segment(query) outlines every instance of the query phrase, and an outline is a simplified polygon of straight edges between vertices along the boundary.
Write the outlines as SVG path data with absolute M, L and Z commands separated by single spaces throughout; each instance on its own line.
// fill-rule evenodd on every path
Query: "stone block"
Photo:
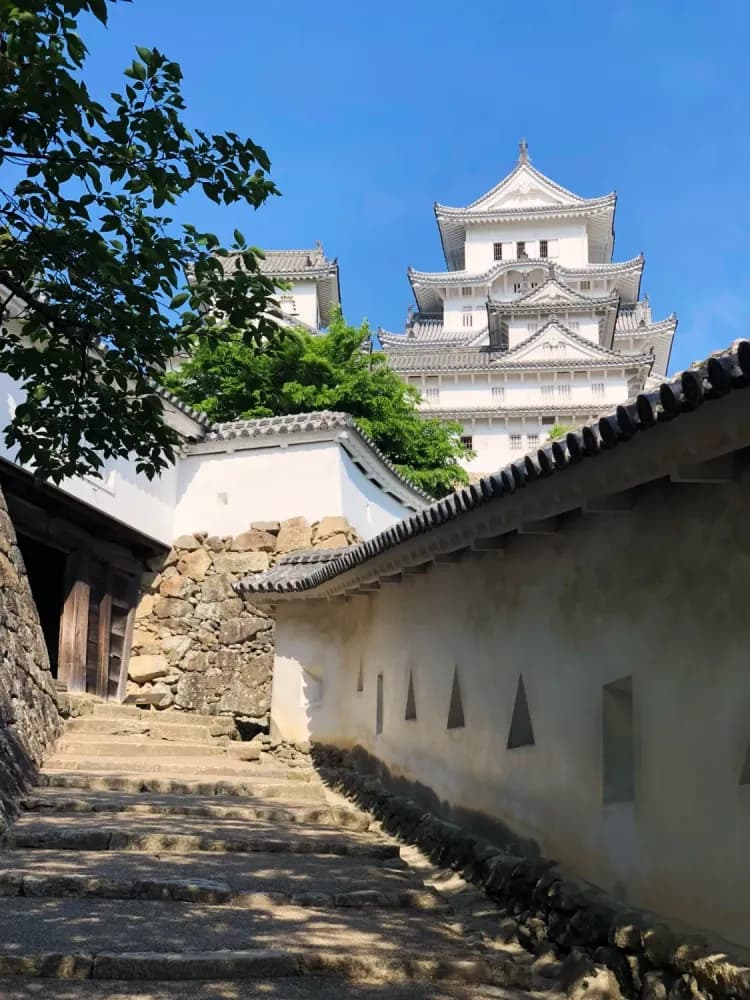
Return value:
M 165 656 L 157 655 L 137 655 L 131 657 L 128 666 L 128 677 L 136 683 L 144 683 L 166 675 L 169 668 L 168 662 Z
M 201 548 L 201 542 L 193 535 L 181 535 L 173 543 L 173 549 L 184 551 L 194 551 Z
M 152 632 L 139 628 L 133 629 L 132 648 L 136 649 L 153 644 L 156 640 L 155 636 Z
M 295 517 L 282 522 L 276 541 L 276 554 L 282 554 L 301 549 L 310 548 L 312 544 L 312 531 L 309 523 L 305 517 Z
M 267 552 L 274 552 L 276 544 L 276 538 L 272 533 L 250 528 L 252 529 L 235 537 L 231 545 L 230 550 L 236 552 L 258 551 Z
M 193 641 L 189 635 L 178 635 L 176 636 L 168 636 L 162 639 L 160 643 L 162 650 L 170 664 L 178 663 L 183 659 L 190 649 Z
M 180 559 L 177 568 L 179 572 L 197 582 L 202 582 L 211 564 L 212 559 L 208 552 L 203 548 L 199 548 L 190 552 Z
M 341 516 L 331 516 L 322 518 L 313 529 L 313 541 L 325 539 L 336 534 L 342 534 L 346 536 L 351 530 L 350 524 L 346 518 Z
M 239 597 L 235 597 L 224 600 L 213 602 L 202 602 L 195 606 L 195 616 L 200 619 L 211 619 L 220 621 L 233 618 L 238 616 L 242 609 L 242 602 Z
M 141 597 L 136 609 L 135 615 L 136 619 L 142 619 L 150 616 L 154 612 L 155 599 L 153 595 L 147 594 Z
M 218 642 L 223 645 L 229 645 L 241 643 L 253 638 L 261 631 L 268 627 L 268 619 L 253 616 L 246 618 L 237 618 L 224 621 L 219 629 Z
M 204 582 L 200 592 L 200 596 L 203 601 L 210 602 L 217 601 L 236 596 L 233 586 L 234 578 L 232 574 L 228 573 L 219 573 L 208 577 Z
M 267 552 L 225 552 L 217 555 L 214 560 L 215 569 L 219 573 L 229 573 L 234 575 L 238 578 L 247 574 L 265 571 L 269 566 L 269 557 Z
M 175 597 L 180 598 L 190 596 L 195 586 L 194 581 L 178 572 L 174 575 L 162 580 L 159 587 L 159 592 L 162 597 Z
M 155 604 L 153 608 L 154 615 L 159 618 L 181 618 L 190 614 L 192 610 L 190 603 L 184 599 L 174 598 L 161 598 Z
M 250 528 L 256 530 L 270 533 L 276 535 L 280 529 L 280 522 L 276 521 L 256 521 L 251 523 Z
M 320 549 L 333 549 L 346 547 L 349 543 L 348 537 L 344 534 L 334 534 L 316 541 L 314 543 L 314 547 Z

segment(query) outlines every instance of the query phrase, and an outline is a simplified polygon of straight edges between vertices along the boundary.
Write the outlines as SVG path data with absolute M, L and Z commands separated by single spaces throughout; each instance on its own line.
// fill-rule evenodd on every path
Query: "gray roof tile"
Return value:
M 740 340 L 724 351 L 717 352 L 668 381 L 664 381 L 656 392 L 642 393 L 634 400 L 617 407 L 614 413 L 604 416 L 596 424 L 568 434 L 565 440 L 544 447 L 480 481 L 474 490 L 463 490 L 452 494 L 393 526 L 366 542 L 349 548 L 345 554 L 308 568 L 306 573 L 289 580 L 282 567 L 248 577 L 235 586 L 238 590 L 256 594 L 308 593 L 344 572 L 400 544 L 411 535 L 433 530 L 440 522 L 458 517 L 482 504 L 499 502 L 519 486 L 529 486 L 537 480 L 579 463 L 585 456 L 594 457 L 603 449 L 609 450 L 629 441 L 638 441 L 640 434 L 665 421 L 673 421 L 684 413 L 699 410 L 703 405 L 750 385 L 750 340 Z

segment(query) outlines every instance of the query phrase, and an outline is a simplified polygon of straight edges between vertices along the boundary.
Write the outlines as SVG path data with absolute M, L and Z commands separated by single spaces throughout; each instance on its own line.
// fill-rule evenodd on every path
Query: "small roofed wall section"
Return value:
M 48 657 L 36 607 L 31 592 L 13 526 L 8 514 L 4 496 L 0 493 L 0 677 L 0 836 L 13 815 L 18 797 L 34 777 L 46 746 L 59 734 L 61 723 L 57 696 L 50 670 Z
M 540 522 L 496 551 L 470 552 L 372 592 L 345 599 L 278 601 L 272 727 L 281 738 L 361 750 L 406 792 L 472 832 L 489 837 L 510 854 L 554 858 L 625 905 L 642 907 L 750 947 L 749 879 L 746 848 L 750 838 L 750 674 L 747 668 L 747 582 L 750 571 L 750 537 L 746 529 L 746 502 L 750 481 L 748 450 L 737 452 L 731 475 L 693 482 L 658 479 L 640 488 L 632 504 L 581 514 L 557 530 Z
M 137 610 L 126 696 L 126 702 L 161 709 L 174 709 L 203 714 L 234 717 L 264 730 L 268 728 L 274 647 L 274 616 L 241 600 L 232 585 L 249 573 L 266 570 L 289 552 L 340 548 L 360 541 L 347 519 L 334 515 L 311 524 L 305 517 L 255 522 L 238 535 L 187 534 L 177 538 L 167 556 L 154 562 L 152 571 L 143 581 L 143 594 Z
M 198 529 L 213 535 L 240 534 L 250 521 L 287 519 L 298 515 L 301 509 L 311 523 L 329 516 L 344 516 L 365 540 L 411 513 L 412 509 L 377 485 L 357 468 L 349 455 L 336 440 L 294 442 L 289 434 L 285 440 L 269 439 L 265 446 L 242 448 L 241 443 L 209 451 L 210 445 L 198 445 L 179 462 L 179 493 L 175 515 L 175 536 Z M 385 478 L 388 474 L 384 465 L 381 470 Z
M 118 521 L 167 546 L 174 536 L 173 522 L 177 491 L 178 475 L 176 466 L 168 467 L 160 476 L 152 480 L 136 472 L 134 459 L 119 459 L 106 461 L 102 478 L 84 477 L 64 480 L 60 485 L 61 490 Z M 6 428 L 17 406 L 25 397 L 17 382 L 0 371 L 0 429 Z M 202 433 L 202 427 L 184 413 L 165 402 L 169 422 L 182 434 L 188 436 Z M 9 449 L 0 435 L 0 457 L 15 464 L 17 449 Z

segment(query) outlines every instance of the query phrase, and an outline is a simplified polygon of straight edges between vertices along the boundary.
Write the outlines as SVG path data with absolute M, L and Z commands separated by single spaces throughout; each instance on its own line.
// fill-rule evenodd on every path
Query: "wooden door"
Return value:
M 60 628 L 60 678 L 70 692 L 88 692 L 104 699 L 122 700 L 125 694 L 127 671 L 138 590 L 138 579 L 115 570 L 111 566 L 93 559 L 85 553 L 77 552 L 68 557 L 66 596 Z

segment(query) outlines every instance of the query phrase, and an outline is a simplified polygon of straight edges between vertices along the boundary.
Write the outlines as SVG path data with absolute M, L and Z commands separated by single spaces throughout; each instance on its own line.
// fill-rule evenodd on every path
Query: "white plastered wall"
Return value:
M 750 832 L 750 784 L 740 784 L 750 741 L 750 674 L 747 669 L 746 597 L 750 560 L 750 537 L 744 529 L 746 493 L 750 480 L 748 474 L 732 485 L 652 486 L 629 513 L 585 516 L 554 537 L 518 537 L 502 555 L 469 555 L 457 565 L 440 566 L 364 597 L 277 605 L 277 670 L 271 712 L 281 736 L 366 748 L 397 776 L 430 788 L 448 808 L 489 818 L 538 843 L 542 851 L 624 900 L 750 946 L 750 873 L 746 858 Z M 627 677 L 633 684 L 635 800 L 603 804 L 603 686 Z M 506 748 L 518 678 L 523 675 L 536 743 L 510 750 Z M 304 668 L 317 676 L 317 702 L 307 703 L 298 678 L 296 706 L 285 699 L 285 684 Z M 446 730 L 454 668 L 458 668 L 466 727 Z M 384 682 L 384 733 L 375 735 L 377 674 Z M 414 674 L 417 720 L 404 721 L 409 669 Z M 364 692 L 356 693 L 360 659 L 363 663 Z
M 203 531 L 222 536 L 246 531 L 252 521 L 279 520 L 302 515 L 312 522 L 326 516 L 344 515 L 363 538 L 367 539 L 413 511 L 400 501 L 386 494 L 356 468 L 340 444 L 333 440 L 307 443 L 194 454 L 182 458 L 179 463 L 179 495 L 174 518 L 174 537 L 187 532 Z

